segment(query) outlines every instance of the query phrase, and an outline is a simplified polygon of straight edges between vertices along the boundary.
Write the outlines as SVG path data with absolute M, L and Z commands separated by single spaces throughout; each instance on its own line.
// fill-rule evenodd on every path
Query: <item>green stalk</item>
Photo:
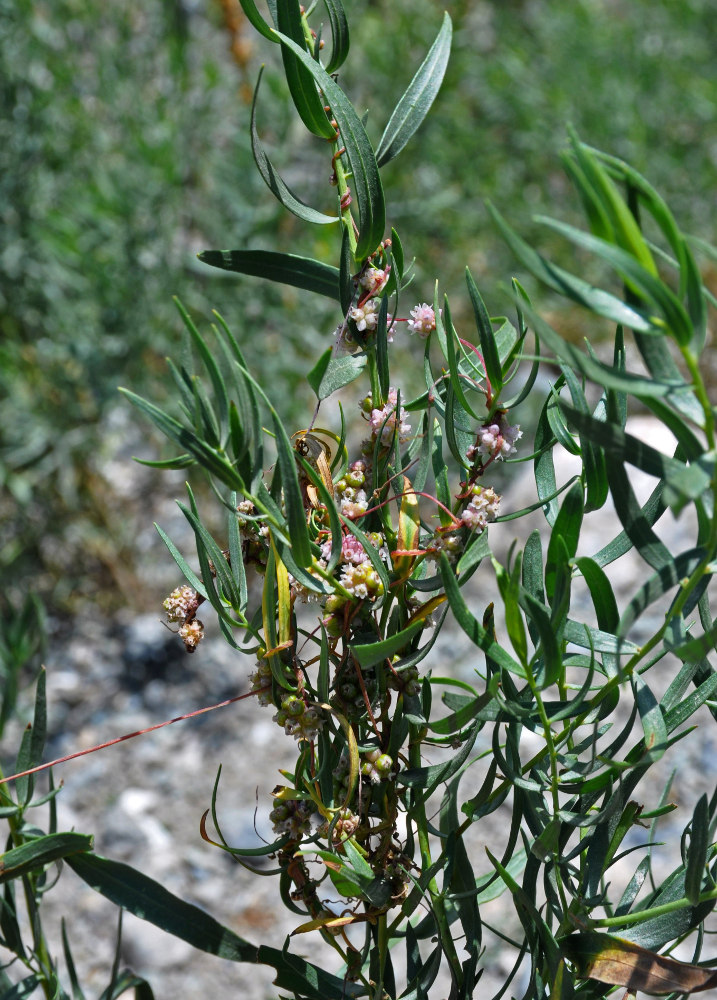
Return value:
M 590 928 L 601 927 L 621 927 L 637 923 L 641 923 L 649 919 L 675 912 L 694 905 L 689 899 L 683 897 L 677 900 L 654 907 L 641 910 L 619 916 L 602 918 L 590 922 Z M 700 895 L 697 905 L 717 899 L 717 888 Z
M 41 986 L 47 1000 L 51 1000 L 55 994 L 52 981 L 54 972 L 52 960 L 43 931 L 33 889 L 34 873 L 21 877 L 26 908 L 33 935 L 33 952 L 38 963 L 39 969 L 43 974 Z M 19 817 L 12 815 L 6 816 L 12 842 L 14 847 L 22 846 L 26 841 L 21 832 L 22 809 Z M 5 804 L 16 805 L 8 794 L 4 785 L 0 785 L 0 797 Z M 4 772 L 0 766 L 0 780 L 4 779 Z M 32 968 L 25 957 L 24 962 L 27 968 Z
M 462 985 L 463 971 L 458 957 L 446 912 L 443 893 L 439 889 L 434 876 L 428 884 L 427 888 L 431 901 L 431 906 L 437 925 L 441 945 L 449 963 L 454 981 L 458 986 Z M 411 812 L 416 828 L 421 859 L 421 870 L 426 871 L 432 866 L 427 820 L 424 800 L 418 797 Z M 421 767 L 421 743 L 419 735 L 419 727 L 411 725 L 409 752 L 409 764 L 411 768 Z

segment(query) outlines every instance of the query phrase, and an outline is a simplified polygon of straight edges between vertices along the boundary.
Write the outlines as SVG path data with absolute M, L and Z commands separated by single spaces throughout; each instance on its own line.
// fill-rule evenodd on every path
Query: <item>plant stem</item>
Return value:
M 463 971 L 456 950 L 445 908 L 444 894 L 439 890 L 435 877 L 430 880 L 427 887 L 431 900 L 431 905 L 442 947 L 450 966 L 453 979 L 458 986 L 462 985 Z M 412 813 L 416 826 L 420 853 L 422 871 L 426 871 L 432 866 L 427 819 L 423 800 L 418 798 Z M 418 727 L 412 725 L 409 748 L 409 763 L 412 768 L 421 767 L 421 745 Z

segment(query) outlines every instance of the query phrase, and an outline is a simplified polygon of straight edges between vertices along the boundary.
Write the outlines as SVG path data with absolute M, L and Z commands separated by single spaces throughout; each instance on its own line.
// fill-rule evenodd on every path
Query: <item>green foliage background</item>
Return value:
M 336 240 L 334 227 L 316 237 L 295 220 L 286 224 L 255 170 L 248 145 L 249 102 L 260 59 L 237 25 L 234 57 L 226 17 L 237 13 L 228 1 L 131 0 L 119 6 L 94 0 L 0 0 L 0 482 L 0 572 L 20 592 L 37 589 L 59 609 L 100 591 L 109 605 L 118 600 L 116 567 L 121 563 L 131 579 L 132 540 L 123 530 L 122 504 L 101 476 L 102 463 L 117 449 L 117 384 L 157 395 L 164 354 L 180 330 L 170 297 L 177 293 L 198 318 L 217 308 L 240 333 L 247 360 L 290 421 L 308 399 L 296 385 L 337 322 L 325 305 L 257 281 L 202 268 L 194 254 L 204 248 L 270 247 L 321 258 L 321 240 Z M 466 262 L 494 312 L 504 307 L 496 284 L 507 281 L 515 265 L 489 222 L 483 200 L 489 196 L 527 239 L 533 238 L 530 216 L 551 209 L 566 217 L 567 186 L 557 157 L 569 122 L 586 141 L 626 159 L 664 192 L 687 230 L 714 240 L 717 65 L 713 56 L 713 9 L 708 0 L 578 0 L 570 4 L 540 0 L 435 2 L 431 0 L 366 0 L 350 4 L 353 48 L 362 54 L 343 80 L 359 106 L 370 107 L 369 129 L 375 138 L 435 34 L 445 5 L 456 27 L 453 55 L 440 99 L 412 146 L 385 172 L 390 219 L 417 260 L 416 299 L 430 299 L 435 278 L 452 296 L 459 322 Z M 286 101 L 271 101 L 280 81 L 268 68 L 260 99 L 259 129 L 288 183 L 319 207 L 332 210 L 332 189 L 315 185 L 327 172 L 326 150 L 295 135 L 284 118 Z

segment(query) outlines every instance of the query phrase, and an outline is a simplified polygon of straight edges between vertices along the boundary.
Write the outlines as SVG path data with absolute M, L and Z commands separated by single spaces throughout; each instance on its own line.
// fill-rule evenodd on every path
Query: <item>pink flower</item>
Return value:
M 426 303 L 423 303 L 414 307 L 410 312 L 410 318 L 407 322 L 408 331 L 412 334 L 417 333 L 421 339 L 427 339 L 430 333 L 434 331 L 436 327 L 435 314 L 434 309 Z
M 495 520 L 500 507 L 501 497 L 491 488 L 476 486 L 471 501 L 461 514 L 461 522 L 470 529 L 480 531 L 484 530 L 488 523 Z
M 376 329 L 378 322 L 379 309 L 380 301 L 374 297 L 365 302 L 362 306 L 357 306 L 351 309 L 349 313 L 350 318 L 354 321 L 359 332 L 372 331 Z
M 387 282 L 390 274 L 390 267 L 384 270 L 370 266 L 364 273 L 360 280 L 360 284 L 363 289 L 375 296 L 380 292 Z
M 484 425 L 479 429 L 476 444 L 469 447 L 466 454 L 471 461 L 478 455 L 484 459 L 502 459 L 516 452 L 515 442 L 523 436 L 519 425 L 512 426 L 507 423 L 505 417 L 502 413 L 498 420 L 488 425 Z
M 397 413 L 398 394 L 396 388 L 390 388 L 387 401 L 383 408 L 375 408 L 370 411 L 369 424 L 374 439 L 380 435 L 381 443 L 386 447 L 390 446 L 395 433 L 398 433 L 399 442 L 403 443 L 407 441 L 411 432 L 411 426 L 405 419 L 405 413 L 402 406 Z

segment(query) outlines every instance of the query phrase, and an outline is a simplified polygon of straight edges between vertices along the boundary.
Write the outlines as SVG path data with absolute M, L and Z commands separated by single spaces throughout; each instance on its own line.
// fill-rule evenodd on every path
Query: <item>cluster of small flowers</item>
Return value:
M 198 619 L 194 618 L 193 620 L 184 624 L 179 628 L 178 633 L 184 644 L 187 652 L 194 652 L 197 646 L 204 637 L 204 624 Z
M 488 523 L 495 520 L 500 509 L 501 496 L 495 492 L 493 488 L 486 488 L 476 485 L 473 489 L 473 496 L 470 502 L 460 515 L 462 524 L 472 530 L 483 531 Z
M 426 550 L 429 558 L 437 560 L 441 552 L 445 552 L 450 562 L 455 562 L 462 553 L 464 546 L 463 540 L 460 535 L 452 531 L 448 532 L 439 529 L 434 534 L 426 546 Z
M 255 671 L 249 677 L 251 685 L 251 691 L 256 694 L 258 703 L 262 706 L 267 706 L 273 704 L 272 691 L 272 672 L 269 663 L 264 659 L 258 659 Z
M 341 562 L 359 565 L 367 560 L 366 550 L 360 541 L 353 534 L 345 534 L 342 540 Z M 385 561 L 389 559 L 389 553 L 385 543 L 384 535 L 380 532 L 371 532 L 366 536 L 373 547 L 379 550 L 380 557 Z M 322 544 L 321 551 L 323 559 L 327 561 L 330 556 L 332 543 L 330 539 Z
M 360 771 L 361 775 L 366 778 L 374 785 L 386 780 L 392 780 L 395 776 L 393 772 L 394 763 L 391 757 L 387 754 L 382 753 L 379 749 L 374 749 L 364 754 L 364 760 L 361 766 Z
M 298 741 L 302 740 L 313 741 L 323 726 L 324 722 L 321 712 L 318 708 L 306 705 L 302 698 L 296 695 L 288 695 L 282 700 L 280 710 L 273 716 L 273 720 L 283 727 L 286 734 L 292 736 Z
M 170 623 L 181 623 L 178 633 L 189 653 L 193 652 L 204 636 L 204 624 L 195 616 L 202 599 L 197 592 L 189 585 L 185 584 L 174 590 L 163 602 L 163 607 Z
M 365 292 L 369 292 L 374 296 L 378 295 L 386 284 L 390 275 L 390 266 L 385 269 L 382 269 L 371 266 L 366 269 L 361 277 L 359 284 L 363 288 Z
M 371 332 L 375 330 L 378 324 L 380 301 L 378 298 L 370 298 L 361 305 L 357 305 L 350 310 L 349 317 L 355 324 L 358 331 L 363 333 L 367 331 Z
M 507 423 L 505 415 L 501 414 L 498 420 L 479 428 L 476 443 L 467 449 L 467 457 L 472 461 L 478 456 L 483 460 L 502 459 L 518 451 L 514 444 L 523 436 L 519 425 L 512 426 Z
M 254 519 L 257 514 L 256 508 L 252 501 L 248 500 L 242 500 L 237 504 L 238 522 L 241 536 L 246 539 L 253 539 L 258 535 L 263 537 L 267 537 L 269 532 L 268 526 L 258 522 Z
M 354 835 L 360 826 L 360 818 L 347 807 L 339 810 L 339 816 L 333 828 L 333 841 L 337 843 Z
M 405 443 L 409 438 L 411 431 L 411 425 L 406 421 L 404 408 L 398 406 L 398 392 L 393 386 L 389 390 L 386 404 L 381 408 L 374 408 L 371 394 L 363 400 L 361 406 L 363 413 L 368 415 L 368 421 L 371 432 L 370 445 L 379 437 L 381 444 L 386 447 L 390 446 L 396 432 L 400 443 Z
M 436 319 L 434 309 L 425 302 L 414 307 L 410 312 L 410 318 L 407 322 L 407 329 L 410 334 L 417 334 L 422 339 L 426 340 L 436 327 Z
M 316 814 L 315 806 L 311 800 L 281 799 L 274 807 L 270 813 L 274 832 L 280 836 L 288 833 L 292 840 L 299 841 L 305 836 L 311 833 L 312 821 Z
M 187 619 L 191 619 L 195 616 L 200 603 L 198 594 L 190 585 L 185 584 L 176 589 L 164 600 L 163 605 L 168 621 L 174 623 L 180 622 L 184 623 Z
M 367 463 L 363 460 L 358 460 L 351 464 L 342 479 L 335 484 L 335 490 L 339 500 L 339 508 L 342 515 L 351 519 L 361 516 L 368 508 L 368 498 L 363 487 L 366 481 Z
M 367 559 L 357 565 L 348 563 L 343 566 L 341 571 L 340 582 L 345 589 L 353 596 L 362 600 L 369 599 L 373 600 L 382 595 L 384 588 L 379 575 L 370 561 Z
M 359 333 L 372 332 L 377 328 L 381 302 L 377 296 L 387 283 L 391 268 L 382 269 L 370 266 L 362 275 L 359 283 L 364 292 L 357 305 L 349 311 L 349 317 L 354 323 Z M 393 341 L 389 333 L 388 340 Z M 387 322 L 391 322 L 390 315 Z

